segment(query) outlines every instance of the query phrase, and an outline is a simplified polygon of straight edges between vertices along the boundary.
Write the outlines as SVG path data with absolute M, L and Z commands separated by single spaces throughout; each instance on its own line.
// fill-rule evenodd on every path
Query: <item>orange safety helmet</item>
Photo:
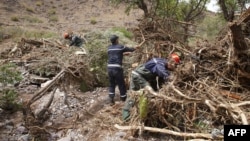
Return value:
M 65 39 L 69 38 L 69 34 L 68 33 L 64 33 L 64 37 Z
M 176 64 L 179 64 L 180 62 L 180 57 L 176 54 L 174 53 L 170 55 L 173 60 L 174 60 Z

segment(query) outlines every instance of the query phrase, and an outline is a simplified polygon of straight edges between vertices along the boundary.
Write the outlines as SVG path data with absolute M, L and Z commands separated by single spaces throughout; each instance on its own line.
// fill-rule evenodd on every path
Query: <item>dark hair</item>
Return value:
M 119 37 L 116 35 L 111 35 L 110 40 L 113 45 L 117 40 Z

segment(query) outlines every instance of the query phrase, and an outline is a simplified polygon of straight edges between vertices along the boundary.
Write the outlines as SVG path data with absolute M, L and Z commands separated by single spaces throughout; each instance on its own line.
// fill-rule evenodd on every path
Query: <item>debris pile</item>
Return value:
M 140 31 L 143 34 L 146 41 L 137 58 L 142 62 L 144 62 L 154 56 L 159 57 L 164 57 L 173 52 L 178 52 L 182 54 L 182 63 L 175 72 L 172 72 L 174 79 L 168 82 L 156 94 L 145 89 L 142 91 L 129 93 L 130 97 L 134 100 L 135 105 L 131 110 L 131 116 L 129 122 L 124 123 L 124 126 L 116 125 L 116 128 L 123 130 L 131 130 L 133 135 L 140 134 L 144 131 L 163 133 L 172 135 L 174 139 L 194 138 L 213 139 L 223 139 L 223 132 L 214 135 L 214 130 L 223 131 L 223 125 L 228 124 L 249 124 L 250 116 L 250 109 L 248 108 L 250 103 L 249 92 L 249 64 L 249 34 L 248 30 L 250 14 L 250 9 L 237 20 L 228 26 L 228 32 L 214 44 L 210 43 L 206 40 L 201 41 L 197 41 L 196 47 L 188 47 L 171 36 L 171 31 L 166 31 L 166 26 L 164 21 L 158 22 L 145 20 L 141 22 Z M 137 37 L 139 37 L 139 30 L 136 29 Z

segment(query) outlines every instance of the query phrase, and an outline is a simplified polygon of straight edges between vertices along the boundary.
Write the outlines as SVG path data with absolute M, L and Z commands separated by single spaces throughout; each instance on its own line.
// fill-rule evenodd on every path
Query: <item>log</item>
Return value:
M 43 83 L 51 79 L 47 78 L 46 78 L 35 75 L 31 74 L 29 77 L 30 81 L 36 83 Z
M 43 45 L 43 42 L 35 40 L 22 38 L 21 41 L 23 42 L 37 46 L 39 46 Z
M 190 133 L 178 132 L 166 129 L 157 128 L 149 127 L 143 127 L 143 129 L 148 131 L 162 133 L 173 135 L 175 136 L 186 137 L 200 138 L 213 139 L 211 134 L 199 133 Z M 141 126 L 121 126 L 117 124 L 113 125 L 116 126 L 114 127 L 120 130 L 130 130 L 141 129 Z
M 57 82 L 60 78 L 64 77 L 65 71 L 64 69 L 60 71 L 51 81 L 48 85 L 40 89 L 39 91 L 34 94 L 34 95 L 29 101 L 27 105 L 29 107 L 32 103 L 36 101 L 40 98 L 51 88 L 56 84 L 57 84 Z

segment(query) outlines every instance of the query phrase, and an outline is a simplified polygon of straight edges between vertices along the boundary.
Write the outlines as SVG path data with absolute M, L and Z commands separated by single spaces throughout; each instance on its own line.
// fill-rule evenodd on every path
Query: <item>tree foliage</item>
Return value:
M 247 9 L 246 4 L 250 2 L 250 0 L 218 0 L 218 3 L 220 7 L 225 20 L 229 21 L 233 21 L 235 17 L 235 13 L 237 12 L 241 13 L 245 11 Z
M 125 11 L 129 13 L 129 11 L 133 8 L 138 8 L 144 11 L 144 14 L 145 18 L 157 18 L 155 17 L 162 19 L 163 23 L 168 22 L 167 27 L 168 31 L 176 31 L 181 32 L 183 42 L 187 41 L 190 25 L 203 18 L 203 13 L 206 8 L 205 7 L 205 6 L 209 0 L 188 0 L 190 1 L 182 0 L 131 0 L 126 2 L 128 6 L 127 7 L 127 11 Z M 123 2 L 125 2 L 121 0 L 113 0 L 114 4 L 119 4 Z M 182 23 L 177 21 L 183 21 L 187 23 L 189 24 L 179 24 Z

